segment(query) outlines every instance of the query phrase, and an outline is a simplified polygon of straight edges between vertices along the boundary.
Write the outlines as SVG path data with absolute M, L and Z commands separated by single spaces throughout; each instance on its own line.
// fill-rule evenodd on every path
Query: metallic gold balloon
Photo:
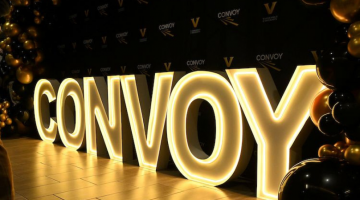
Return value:
M 358 16 L 359 18 L 360 10 L 360 0 L 331 0 L 330 6 L 330 10 L 334 18 L 339 21 L 343 23 L 352 23 Z
M 318 122 L 321 116 L 322 116 L 327 113 L 330 113 L 331 111 L 328 105 L 327 100 L 329 96 L 332 92 L 332 90 L 331 90 L 328 89 L 324 90 L 319 93 L 318 94 L 313 101 L 313 102 L 310 108 L 310 116 L 313 123 L 317 126 L 318 126 Z
M 5 122 L 0 122 L 0 127 L 3 128 L 7 125 L 6 124 Z
M 5 41 L 0 41 L 0 47 L 1 49 L 5 49 L 7 44 L 6 43 Z
M 12 38 L 8 37 L 4 40 L 6 44 L 10 44 L 11 43 L 11 39 Z
M 31 40 L 27 40 L 25 41 L 23 47 L 24 45 L 24 49 L 29 50 L 36 48 L 35 47 L 35 45 L 33 41 Z
M 34 23 L 36 24 L 40 24 L 41 22 L 41 18 L 37 17 L 34 18 Z
M 7 22 L 2 25 L 2 30 L 5 34 L 6 35 L 8 36 L 11 30 L 10 27 L 11 23 L 9 22 Z
M 35 58 L 35 62 L 38 63 L 39 63 L 43 61 L 43 55 L 42 51 L 37 51 L 37 57 Z
M 318 151 L 318 155 L 320 158 L 325 157 L 337 157 L 335 158 L 339 157 L 339 155 L 340 151 L 335 147 L 331 145 L 327 144 L 328 145 L 324 145 L 320 147 Z
M 8 65 L 11 65 L 14 59 L 12 55 L 13 54 L 9 54 L 5 56 L 5 60 Z
M 351 24 L 348 30 L 348 37 L 351 38 L 355 37 L 356 36 L 360 36 L 360 21 L 358 21 L 356 22 Z
M 360 145 L 360 141 L 353 141 L 347 138 L 345 139 L 347 144 L 350 145 Z
M 334 147 L 336 147 L 339 151 L 339 157 L 343 159 L 344 158 L 344 154 L 349 145 L 342 141 L 340 141 L 336 143 L 335 142 Z
M 35 27 L 30 27 L 27 29 L 27 33 L 29 34 L 29 36 L 36 38 L 38 35 L 38 33 Z
M 29 0 L 20 0 L 22 6 L 28 6 L 30 4 Z
M 35 16 L 40 16 L 40 12 L 36 10 L 33 11 L 33 12 Z
M 2 108 L 1 111 L 2 114 L 8 114 L 7 110 L 4 108 Z
M 11 125 L 12 123 L 12 119 L 11 118 L 7 118 L 5 122 L 7 125 Z
M 348 51 L 351 55 L 355 57 L 360 58 L 360 36 L 356 36 L 352 38 L 351 38 L 349 42 L 347 48 L 348 46 Z
M 12 50 L 10 45 L 6 45 L 5 49 L 7 52 L 11 52 Z
M 23 83 L 24 84 L 28 84 L 32 82 L 33 78 L 33 73 L 29 68 L 25 68 L 19 67 L 16 72 L 16 76 L 19 82 Z
M 4 105 L 0 104 L 0 110 L 4 107 L 2 106 Z
M 28 36 L 27 33 L 23 33 L 19 35 L 18 40 L 22 43 L 23 43 L 27 40 Z
M 16 24 L 11 24 L 10 27 L 9 35 L 12 37 L 17 36 L 20 32 L 20 26 Z
M 28 120 L 30 115 L 29 115 L 28 111 L 24 111 L 24 113 L 22 119 L 23 121 L 27 121 Z
M 60 0 L 52 0 L 54 6 L 55 5 L 56 6 L 60 4 Z
M 10 65 L 14 67 L 19 67 L 22 63 L 20 59 L 15 59 L 11 60 L 11 61 Z
M 2 114 L 0 114 L 0 121 L 5 121 L 6 119 L 6 115 Z
M 359 165 L 360 165 L 360 145 L 352 145 L 350 146 L 349 146 L 347 150 L 345 152 L 345 160 L 352 164 Z
M 7 109 L 8 108 L 10 107 L 10 103 L 8 101 L 4 101 L 3 103 L 3 107 Z

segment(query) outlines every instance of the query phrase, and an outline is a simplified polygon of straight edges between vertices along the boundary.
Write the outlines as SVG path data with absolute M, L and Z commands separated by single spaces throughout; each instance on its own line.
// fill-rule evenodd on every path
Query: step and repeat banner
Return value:
M 184 71 L 188 73 L 199 70 L 214 71 L 222 71 L 235 68 L 268 68 L 281 95 L 285 90 L 295 70 L 297 65 L 307 65 L 316 63 L 317 53 L 326 48 L 325 44 L 332 40 L 332 35 L 339 25 L 333 18 L 328 9 L 329 5 L 312 6 L 300 0 L 182 0 L 65 0 L 52 12 L 48 30 L 51 34 L 44 35 L 46 56 L 49 73 L 46 78 L 55 78 L 60 80 L 71 77 L 101 76 L 135 74 L 144 74 L 147 78 L 148 85 L 151 92 L 155 73 L 170 71 Z M 212 107 L 206 103 L 200 107 L 198 123 L 199 138 L 204 151 L 211 154 L 215 139 L 215 120 Z M 303 158 L 316 157 L 317 150 L 326 140 L 335 141 L 338 139 L 329 139 L 317 133 L 315 128 L 303 149 Z M 256 168 L 256 158 L 252 158 L 252 163 L 248 168 Z M 250 170 L 251 176 L 255 176 L 256 172 Z

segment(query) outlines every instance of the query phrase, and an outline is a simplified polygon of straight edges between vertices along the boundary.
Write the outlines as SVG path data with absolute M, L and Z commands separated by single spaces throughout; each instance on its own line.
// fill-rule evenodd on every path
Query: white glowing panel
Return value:
M 85 125 L 84 127 L 85 119 L 84 102 L 82 88 L 82 79 L 74 79 L 68 78 L 62 82 L 58 91 L 56 106 L 57 113 L 58 129 L 61 140 L 65 146 L 77 150 L 85 145 L 84 139 L 85 131 Z
M 150 106 L 150 97 L 147 85 L 145 75 L 135 75 L 121 76 L 121 84 L 123 89 L 124 97 L 127 109 L 138 160 L 140 167 L 142 167 L 153 170 L 166 168 L 169 158 L 169 154 L 166 142 L 165 121 L 168 102 L 174 81 L 175 72 L 169 72 L 165 73 L 159 73 L 155 74 L 155 78 L 152 98 L 151 107 Z
M 309 118 L 309 106 L 318 92 L 324 87 L 318 80 L 314 66 L 298 66 L 281 100 L 270 74 L 267 69 L 232 69 L 227 71 L 229 77 L 235 90 L 243 110 L 252 130 L 258 145 L 258 154 L 257 197 L 268 199 L 277 199 L 277 194 L 280 182 L 291 166 L 295 164 L 292 153 L 301 154 L 301 148 L 294 148 L 293 144 L 297 140 L 302 141 L 301 138 L 307 134 L 299 134 L 308 118 Z M 303 144 L 297 144 L 298 147 Z
M 100 151 L 103 151 L 105 147 L 110 158 L 116 160 L 123 161 L 122 133 L 121 114 L 121 95 L 120 76 L 108 76 L 108 85 L 106 86 L 105 78 L 101 77 L 88 77 L 84 78 L 85 113 L 86 117 L 86 130 L 87 152 L 91 154 L 96 154 Z M 106 147 L 101 146 L 100 140 L 101 135 Z M 99 128 L 97 128 L 96 121 L 98 122 Z M 128 151 L 132 151 L 131 147 Z
M 172 93 L 168 107 L 168 117 L 167 121 L 168 141 L 171 154 L 174 161 L 177 167 L 184 176 L 188 179 L 215 186 L 222 184 L 241 173 L 239 161 L 242 157 L 243 133 L 243 122 L 240 107 L 236 95 L 227 79 L 223 76 L 216 73 L 199 71 L 191 73 L 183 77 L 176 85 Z M 202 150 L 199 143 L 197 134 L 197 121 L 198 111 L 201 101 L 207 101 L 212 107 L 215 113 L 216 125 L 216 141 L 212 155 L 207 155 Z M 241 163 L 246 165 L 248 160 Z M 248 159 L 250 156 L 243 156 Z M 245 154 L 251 152 L 247 151 Z
M 56 94 L 59 87 L 59 81 L 50 79 L 48 80 L 42 79 L 37 82 L 35 89 L 34 96 L 34 111 L 36 124 L 38 132 L 42 140 L 50 142 L 53 142 L 58 139 L 57 130 L 57 124 L 54 119 L 51 119 L 50 116 L 49 103 L 53 102 L 56 98 Z

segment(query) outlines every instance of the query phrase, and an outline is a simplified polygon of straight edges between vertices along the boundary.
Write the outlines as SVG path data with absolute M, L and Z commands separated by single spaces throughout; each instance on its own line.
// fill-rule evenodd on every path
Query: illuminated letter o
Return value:
M 239 104 L 236 95 L 227 79 L 219 74 L 208 72 L 194 72 L 183 77 L 176 85 L 171 95 L 168 110 L 168 115 L 167 126 L 169 147 L 173 159 L 177 167 L 186 178 L 214 186 L 219 185 L 224 183 L 238 174 L 238 164 L 240 157 L 242 146 L 242 119 Z M 210 103 L 215 113 L 216 125 L 216 140 L 214 150 L 210 156 L 206 155 L 201 148 L 197 136 L 197 125 L 196 121 L 197 117 L 199 100 L 204 100 Z
M 61 84 L 58 92 L 57 108 L 57 117 L 59 134 L 62 141 L 65 146 L 75 149 L 78 149 L 86 143 L 83 142 L 85 133 L 85 117 L 84 102 L 82 89 L 82 80 L 80 79 L 77 80 L 68 78 L 64 80 Z M 74 111 L 76 115 L 74 119 Z M 67 97 L 73 98 L 71 99 Z

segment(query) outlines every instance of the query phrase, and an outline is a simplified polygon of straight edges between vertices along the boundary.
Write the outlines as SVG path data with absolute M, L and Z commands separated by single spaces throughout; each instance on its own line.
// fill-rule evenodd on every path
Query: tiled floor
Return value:
M 237 183 L 229 184 L 220 188 L 203 185 L 199 183 L 187 180 L 175 169 L 171 169 L 154 172 L 148 171 L 140 168 L 134 164 L 129 163 L 125 164 L 108 159 L 89 155 L 83 152 L 76 152 L 59 145 L 50 144 L 39 140 L 26 138 L 6 140 L 3 141 L 8 151 L 12 163 L 17 200 L 29 199 L 44 200 L 56 200 L 63 199 L 70 200 L 93 199 L 114 200 L 119 199 L 124 200 L 137 199 L 141 200 L 152 199 L 160 200 L 167 199 L 185 200 L 198 199 L 210 199 L 255 200 L 253 191 L 248 188 L 246 183 L 239 184 Z

